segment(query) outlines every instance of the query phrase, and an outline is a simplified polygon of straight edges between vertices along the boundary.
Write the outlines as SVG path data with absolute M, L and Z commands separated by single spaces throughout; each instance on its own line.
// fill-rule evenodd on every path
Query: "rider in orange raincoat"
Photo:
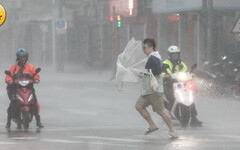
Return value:
M 16 54 L 17 58 L 17 64 L 12 65 L 9 70 L 11 73 L 12 77 L 7 75 L 6 76 L 5 80 L 7 84 L 7 91 L 10 101 L 11 101 L 8 110 L 8 117 L 7 121 L 6 128 L 10 128 L 11 124 L 11 120 L 12 116 L 14 113 L 16 98 L 15 89 L 13 83 L 13 78 L 21 78 L 25 76 L 33 76 L 33 75 L 35 72 L 35 67 L 27 62 L 28 58 L 28 53 L 26 49 L 22 48 L 18 49 Z M 40 118 L 39 111 L 40 113 L 40 107 L 36 97 L 35 91 L 33 87 L 33 92 L 36 102 L 34 113 L 36 120 L 36 125 L 41 128 L 44 127 L 41 123 Z M 39 73 L 34 76 L 34 81 L 35 83 L 39 83 L 40 79 Z M 21 128 L 21 125 L 18 125 L 18 128 Z

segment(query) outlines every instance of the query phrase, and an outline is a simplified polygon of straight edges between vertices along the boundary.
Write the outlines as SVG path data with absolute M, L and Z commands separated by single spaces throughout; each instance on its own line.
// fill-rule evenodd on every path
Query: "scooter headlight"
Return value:
M 183 72 L 180 72 L 176 73 L 176 74 L 175 78 L 179 81 L 185 81 L 190 79 L 190 77 L 188 73 Z
M 23 102 L 24 102 L 24 101 L 20 95 L 16 94 L 16 98 Z
M 23 81 L 19 81 L 19 83 L 21 86 L 25 86 L 29 84 L 29 80 L 21 80 Z
M 183 80 L 186 79 L 186 73 L 184 73 L 180 72 L 177 76 L 177 77 L 179 80 Z

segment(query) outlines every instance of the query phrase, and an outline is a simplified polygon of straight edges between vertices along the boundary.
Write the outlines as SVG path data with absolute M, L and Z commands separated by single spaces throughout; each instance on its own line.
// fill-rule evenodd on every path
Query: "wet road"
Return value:
M 240 149 L 240 120 L 238 116 L 240 112 L 240 101 L 229 99 L 217 99 L 197 98 L 196 103 L 200 119 L 204 122 L 204 126 L 199 128 L 188 127 L 183 129 L 176 122 L 175 125 L 179 132 L 180 138 L 172 141 L 169 137 L 167 128 L 160 117 L 149 109 L 155 121 L 159 127 L 159 130 L 147 136 L 143 135 L 148 126 L 135 109 L 135 103 L 140 93 L 140 85 L 126 85 L 124 90 L 120 92 L 116 88 L 113 83 L 109 81 L 112 72 L 108 71 L 100 73 L 92 71 L 87 73 L 81 72 L 57 74 L 47 70 L 40 72 L 41 78 L 41 83 L 35 86 L 37 94 L 41 107 L 41 112 L 42 121 L 45 126 L 44 129 L 38 130 L 35 125 L 35 119 L 31 124 L 29 130 L 17 130 L 14 122 L 10 131 L 5 129 L 6 117 L 6 109 L 8 105 L 8 100 L 5 92 L 4 81 L 1 81 L 1 91 L 0 96 L 1 100 L 0 111 L 0 150 L 48 150 L 53 149 L 64 150 L 69 149 L 73 150 L 77 149 L 92 150 L 144 150 L 148 149 L 179 150 L 213 150 Z

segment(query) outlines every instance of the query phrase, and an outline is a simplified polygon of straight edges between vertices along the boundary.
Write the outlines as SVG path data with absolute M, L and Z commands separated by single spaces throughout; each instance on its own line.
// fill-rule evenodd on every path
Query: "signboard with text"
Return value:
M 185 11 L 200 10 L 202 7 L 202 0 L 153 0 L 152 5 L 153 13 L 171 13 Z
M 185 11 L 197 11 L 202 9 L 202 5 L 203 1 L 201 0 L 153 0 L 152 5 L 152 6 L 153 13 L 175 13 Z M 213 9 L 226 10 L 240 10 L 240 4 L 239 0 L 213 0 Z
M 238 0 L 213 0 L 213 8 L 215 9 L 217 9 L 224 10 L 222 9 L 227 10 L 239 10 L 240 8 L 240 1 Z

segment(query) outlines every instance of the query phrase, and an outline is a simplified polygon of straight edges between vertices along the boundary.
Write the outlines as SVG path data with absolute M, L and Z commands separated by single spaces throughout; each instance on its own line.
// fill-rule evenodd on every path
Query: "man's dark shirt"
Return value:
M 161 71 L 161 66 L 160 59 L 154 56 L 150 56 L 147 61 L 146 66 L 145 64 L 145 69 L 151 69 L 153 74 L 156 75 L 160 75 L 162 70 Z

